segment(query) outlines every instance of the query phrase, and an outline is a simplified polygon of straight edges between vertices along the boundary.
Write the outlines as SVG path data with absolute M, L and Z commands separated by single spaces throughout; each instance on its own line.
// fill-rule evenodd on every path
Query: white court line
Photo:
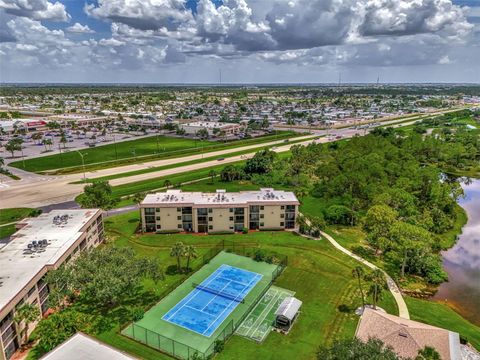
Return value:
M 260 325 L 266 317 L 261 318 L 266 310 L 267 310 L 267 314 L 273 307 L 273 305 L 280 296 L 279 293 L 281 292 L 277 290 L 274 290 L 275 292 L 272 298 L 265 308 L 261 313 L 250 329 L 247 332 L 246 336 L 249 336 L 250 331 L 252 330 L 256 330 L 258 329 L 257 321 L 258 323 L 260 319 Z
M 227 306 L 219 315 L 210 325 L 202 334 L 202 335 L 209 330 L 212 326 L 225 312 L 235 300 L 232 300 Z M 262 276 L 258 274 L 255 276 L 254 276 L 248 285 L 249 286 L 256 280 L 257 276 Z M 233 310 L 232 308 L 230 312 Z
M 213 293 L 214 297 L 202 308 L 202 313 L 204 309 L 215 299 L 220 295 L 214 294 Z M 220 290 L 219 290 L 220 292 L 226 288 L 232 281 L 230 281 Z M 202 290 L 201 288 L 200 290 Z
M 186 305 L 200 293 L 200 290 L 196 290 L 198 291 L 195 294 L 193 291 L 189 293 L 186 297 L 181 300 L 180 303 L 184 301 L 185 299 L 189 299 L 180 306 L 176 311 L 167 318 L 161 318 L 168 321 L 175 315 Z M 215 275 L 212 279 L 206 278 L 210 280 L 205 284 L 209 284 L 221 274 L 224 270 L 225 269 L 221 267 L 225 266 L 223 265 L 218 268 L 217 268 L 215 272 L 210 275 L 210 276 Z M 220 269 L 221 269 L 219 273 L 217 275 L 216 272 Z

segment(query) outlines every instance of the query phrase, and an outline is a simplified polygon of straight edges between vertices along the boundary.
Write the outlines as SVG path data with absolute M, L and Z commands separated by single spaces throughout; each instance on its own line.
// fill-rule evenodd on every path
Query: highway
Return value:
M 351 127 L 342 129 L 322 130 L 315 130 L 312 135 L 296 138 L 306 140 L 295 144 L 287 143 L 283 141 L 275 141 L 263 144 L 253 145 L 176 158 L 160 160 L 88 172 L 84 175 L 90 179 L 155 167 L 174 165 L 181 165 L 173 168 L 156 171 L 110 180 L 110 184 L 114 186 L 187 172 L 222 164 L 226 164 L 244 160 L 253 156 L 257 149 L 267 146 L 276 146 L 274 152 L 286 152 L 294 145 L 306 145 L 312 142 L 323 143 L 351 137 L 357 135 L 362 136 L 368 133 L 368 129 L 355 129 Z M 11 169 L 23 179 L 19 181 L 11 180 L 3 181 L 0 185 L 0 208 L 27 207 L 35 208 L 70 201 L 83 191 L 84 184 L 71 184 L 83 180 L 83 173 L 57 176 L 40 175 L 21 171 L 17 169 Z M 223 157 L 229 154 L 248 150 L 253 150 L 248 154 L 226 157 L 222 161 L 214 160 L 194 163 L 182 166 L 181 163 L 201 160 L 205 157 Z M 390 126 L 407 126 L 415 121 L 398 124 L 394 123 Z M 311 138 L 323 135 L 325 136 L 317 140 Z

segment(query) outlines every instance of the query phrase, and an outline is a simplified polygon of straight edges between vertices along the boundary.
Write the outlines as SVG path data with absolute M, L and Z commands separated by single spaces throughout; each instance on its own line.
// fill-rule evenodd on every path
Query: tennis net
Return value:
M 245 302 L 241 293 L 234 295 L 214 289 L 207 287 L 207 286 L 195 283 L 192 283 L 192 286 L 197 289 L 200 290 L 216 295 L 223 297 L 227 299 L 241 303 Z

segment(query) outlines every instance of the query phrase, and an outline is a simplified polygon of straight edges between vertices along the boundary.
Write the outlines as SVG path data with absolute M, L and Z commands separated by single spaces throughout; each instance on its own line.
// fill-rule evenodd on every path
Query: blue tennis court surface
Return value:
M 162 319 L 205 336 L 210 337 L 221 324 L 255 286 L 264 275 L 223 264 L 191 292 L 164 315 Z

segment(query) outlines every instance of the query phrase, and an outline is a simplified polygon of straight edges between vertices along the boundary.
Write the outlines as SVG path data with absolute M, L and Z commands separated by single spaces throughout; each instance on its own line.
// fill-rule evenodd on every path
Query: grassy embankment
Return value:
M 138 223 L 138 212 L 135 211 L 106 219 L 106 229 L 113 242 L 110 246 L 130 246 L 139 254 L 156 258 L 166 268 L 175 264 L 175 260 L 169 256 L 170 248 L 177 241 L 195 245 L 202 256 L 213 245 L 222 240 L 233 241 L 238 246 L 258 247 L 289 256 L 289 265 L 277 281 L 277 285 L 295 291 L 297 297 L 304 302 L 302 314 L 289 336 L 271 333 L 264 343 L 260 344 L 235 336 L 227 343 L 224 351 L 219 355 L 219 359 L 250 359 L 254 357 L 268 358 L 275 352 L 277 359 L 290 359 L 295 357 L 312 358 L 319 345 L 327 344 L 336 339 L 353 337 L 358 318 L 352 311 L 361 304 L 355 280 L 351 274 L 353 267 L 357 265 L 355 261 L 337 251 L 326 242 L 307 240 L 297 235 L 286 232 L 258 232 L 246 234 L 201 236 L 180 234 L 170 235 L 157 235 L 153 234 L 139 235 L 134 233 Z M 106 315 L 109 328 L 95 335 L 101 340 L 141 358 L 150 359 L 159 359 L 168 358 L 157 352 L 118 334 L 119 319 L 110 314 L 119 314 L 121 311 L 112 311 Z M 144 290 L 158 294 L 182 275 L 166 275 L 166 280 L 156 286 L 148 280 L 144 285 Z M 391 313 L 397 314 L 396 304 L 390 294 L 386 294 L 380 305 Z
M 15 232 L 15 225 L 14 223 L 26 217 L 33 215 L 32 212 L 36 209 L 28 208 L 10 208 L 8 209 L 0 209 L 0 239 L 4 238 L 9 236 Z
M 154 160 L 197 154 L 202 151 L 206 153 L 213 151 L 257 144 L 300 136 L 301 134 L 289 132 L 279 132 L 278 134 L 249 139 L 226 142 L 216 142 L 164 136 L 158 136 L 158 147 L 157 143 L 157 136 L 154 136 L 111 144 L 80 150 L 78 151 L 84 155 L 85 169 L 89 171 Z M 22 161 L 17 161 L 10 164 L 11 166 L 37 173 L 60 174 L 76 173 L 83 171 L 81 156 L 75 151 L 66 151 L 61 154 L 57 154 L 35 158 L 25 160 L 25 168 Z
M 210 161 L 218 160 L 220 156 L 209 156 L 211 157 L 204 157 L 201 159 L 194 160 L 181 162 L 173 164 L 161 166 L 154 166 L 143 169 L 100 177 L 92 179 L 87 179 L 87 182 L 92 183 L 98 181 L 107 181 L 115 179 L 139 175 L 154 172 L 165 170 L 182 166 L 186 166 Z M 221 157 L 225 159 L 241 155 L 250 154 L 266 149 L 271 149 L 277 146 L 275 145 L 271 145 L 267 146 L 261 146 L 257 148 L 228 153 L 224 156 Z M 303 139 L 289 140 L 288 144 L 295 144 L 307 141 Z M 80 184 L 85 182 L 83 181 L 78 181 L 72 183 L 74 184 Z M 318 137 L 314 137 L 310 141 L 315 139 Z M 208 153 L 204 154 L 207 156 Z

